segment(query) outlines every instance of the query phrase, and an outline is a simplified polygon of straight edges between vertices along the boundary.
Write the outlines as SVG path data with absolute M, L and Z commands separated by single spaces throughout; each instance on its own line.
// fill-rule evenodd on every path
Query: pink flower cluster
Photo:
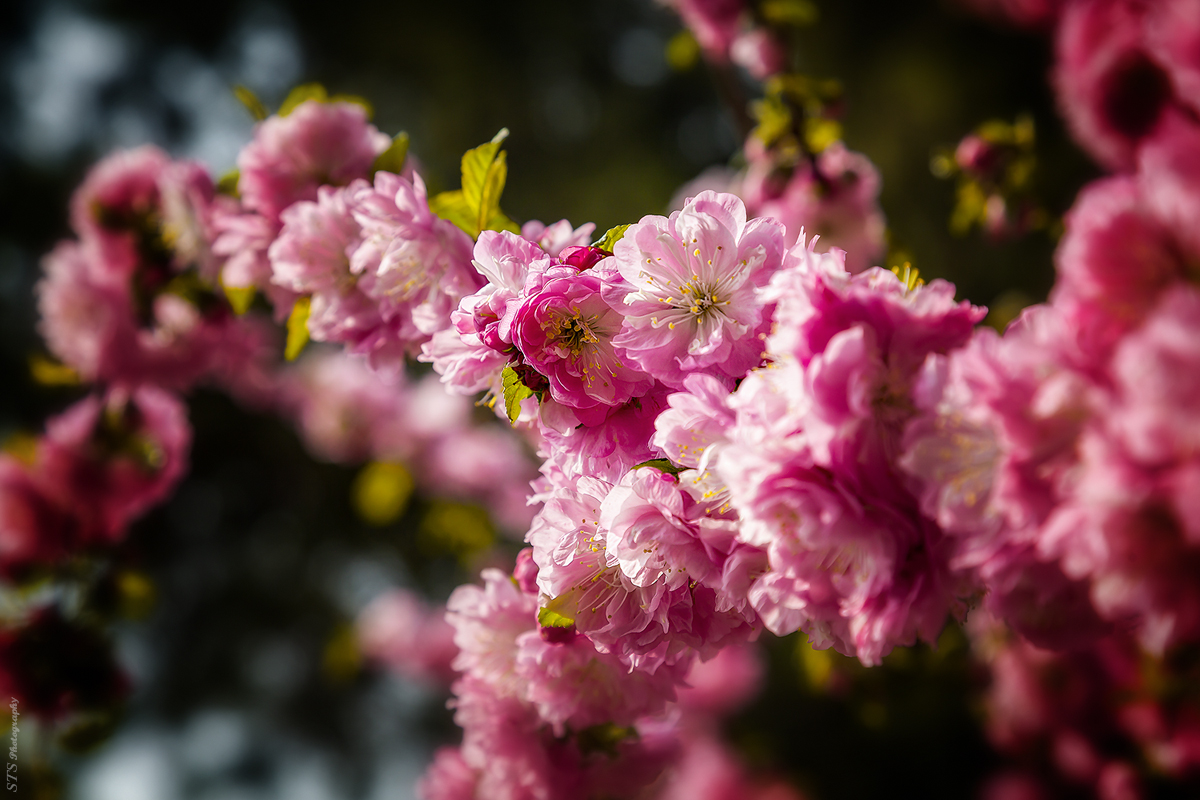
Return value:
M 82 552 L 101 550 L 122 541 L 130 523 L 153 505 L 165 498 L 185 473 L 191 434 L 183 404 L 168 392 L 147 385 L 132 392 L 116 389 L 87 397 L 47 423 L 46 434 L 37 438 L 23 460 L 11 454 L 0 454 L 0 574 L 12 580 L 59 567 Z
M 991 778 L 982 797 L 1046 799 L 1086 791 L 1103 800 L 1152 796 L 1138 762 L 1150 765 L 1154 772 L 1178 780 L 1193 779 L 1200 771 L 1200 718 L 1193 707 L 1161 689 L 1165 685 L 1185 685 L 1195 674 L 1163 665 L 1149 666 L 1134 642 L 1120 635 L 1103 639 L 1085 648 L 1063 652 L 1046 651 L 1009 635 L 986 614 L 970 622 L 976 651 L 991 675 L 984 700 L 988 716 L 985 731 L 992 744 L 1011 761 L 1004 771 Z
M 603 652 L 578 631 L 539 625 L 535 566 L 525 550 L 512 577 L 494 569 L 483 571 L 483 586 L 462 586 L 450 597 L 446 617 L 453 630 L 454 668 L 462 674 L 453 685 L 455 718 L 465 731 L 462 746 L 440 749 L 417 789 L 424 800 L 470 800 L 474 798 L 540 798 L 547 800 L 600 796 L 662 798 L 729 798 L 797 800 L 799 796 L 784 784 L 751 778 L 721 741 L 717 728 L 721 717 L 738 709 L 758 692 L 763 669 L 756 652 L 748 646 L 727 648 L 708 663 L 631 672 L 617 656 Z M 396 592 L 380 598 L 365 612 L 360 624 L 366 646 L 407 675 L 431 652 L 441 653 L 442 631 L 402 649 L 384 642 L 408 641 L 414 624 L 427 631 L 434 622 L 415 609 L 411 597 Z
M 45 276 L 37 286 L 42 333 L 50 351 L 86 380 L 133 387 L 145 383 L 183 391 L 202 378 L 222 380 L 249 370 L 267 343 L 264 331 L 249 319 L 235 317 L 212 285 L 219 262 L 212 245 L 218 200 L 210 177 L 197 163 L 172 161 L 158 149 L 149 146 L 111 156 L 94 167 L 72 199 L 72 225 L 80 240 L 62 242 L 43 261 Z
M 1200 371 L 1195 341 L 1200 328 L 1200 294 L 1195 279 L 1200 246 L 1194 222 L 1200 203 L 1200 171 L 1196 157 L 1200 126 L 1183 115 L 1165 110 L 1150 135 L 1126 142 L 1135 170 L 1096 181 L 1084 189 L 1066 220 L 1066 232 L 1057 254 L 1058 279 L 1047 305 L 1031 309 L 1001 337 L 981 330 L 969 347 L 926 364 L 917 395 L 922 414 L 907 430 L 901 464 L 919 483 L 923 509 L 954 538 L 954 563 L 977 574 L 991 590 L 986 600 L 992 611 L 1040 646 L 1079 646 L 1111 627 L 1134 632 L 1141 646 L 1158 655 L 1200 637 L 1200 544 L 1195 521 L 1200 452 L 1196 376 Z M 1085 8 L 1096 14 L 1102 3 L 1069 5 L 1063 27 Z
M 707 191 L 668 217 L 646 217 L 626 230 L 609 253 L 575 246 L 554 255 L 511 233 L 482 234 L 474 258 L 490 284 L 460 303 L 453 330 L 436 336 L 425 353 L 453 391 L 503 393 L 506 372 L 529 394 L 522 417 L 539 430 L 544 461 L 536 499 L 543 505 L 529 533 L 542 612 L 637 673 L 658 674 L 752 636 L 765 626 L 779 635 L 803 628 L 817 641 L 874 663 L 894 646 L 933 637 L 972 589 L 949 565 L 947 540 L 934 520 L 924 517 L 897 463 L 906 424 L 917 411 L 912 392 L 926 358 L 965 345 L 983 310 L 954 301 L 951 285 L 909 286 L 885 269 L 850 275 L 838 250 L 821 256 L 804 239 L 787 251 L 784 227 L 769 219 L 749 220 L 738 197 Z

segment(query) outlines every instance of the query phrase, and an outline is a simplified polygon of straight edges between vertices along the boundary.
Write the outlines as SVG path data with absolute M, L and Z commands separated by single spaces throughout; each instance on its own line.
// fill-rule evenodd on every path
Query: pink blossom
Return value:
M 607 532 L 606 548 L 635 586 L 647 587 L 660 582 L 673 589 L 697 583 L 712 585 L 720 575 L 725 557 L 733 546 L 733 536 L 736 520 L 711 512 L 685 491 L 677 477 L 649 467 L 629 471 L 602 501 L 599 523 Z
M 211 212 L 215 191 L 212 179 L 200 164 L 188 161 L 173 162 L 164 152 L 152 146 L 144 146 L 133 150 L 119 151 L 97 163 L 73 195 L 71 203 L 72 226 L 80 237 L 95 246 L 105 266 L 128 275 L 140 261 L 152 261 L 157 268 L 179 270 L 195 265 L 206 278 L 212 278 L 215 265 L 209 246 L 211 239 Z
M 746 144 L 750 163 L 738 191 L 752 217 L 773 217 L 785 226 L 785 245 L 793 246 L 805 231 L 809 237 L 819 237 L 817 245 L 823 253 L 833 246 L 844 251 L 848 271 L 858 273 L 877 263 L 884 253 L 886 224 L 878 200 L 881 183 L 879 173 L 868 158 L 847 149 L 840 141 L 830 145 L 812 163 L 782 170 L 757 142 Z
M 471 239 L 454 225 L 433 215 L 428 206 L 424 184 L 415 173 L 412 180 L 380 171 L 375 176 L 373 187 L 356 183 L 348 201 L 354 218 L 361 227 L 362 241 L 351 256 L 351 272 L 359 276 L 359 288 L 378 304 L 380 314 L 392 329 L 391 333 L 415 351 L 430 335 L 449 326 L 451 312 L 462 298 L 476 291 L 483 281 L 471 265 Z
M 1149 50 L 1168 72 L 1177 95 L 1193 109 L 1200 109 L 1200 5 L 1194 0 L 1166 0 L 1151 5 L 1146 32 Z
M 663 451 L 672 462 L 689 468 L 703 470 L 711 463 L 715 463 L 715 453 L 727 439 L 727 434 L 735 419 L 734 413 L 728 406 L 729 391 L 721 382 L 708 375 L 695 374 L 685 377 L 684 384 L 686 391 L 672 394 L 667 399 L 670 408 L 658 415 L 655 424 L 654 444 Z
M 762 361 L 762 339 L 768 323 L 755 293 L 780 266 L 784 237 L 780 226 L 772 220 L 747 220 L 745 205 L 734 195 L 703 192 L 670 217 L 648 216 L 629 228 L 615 247 L 615 259 L 605 277 L 604 297 L 622 316 L 621 332 L 613 341 L 622 356 L 667 385 L 680 388 L 686 375 L 701 370 L 727 381 L 735 380 Z
M 1057 32 L 1057 59 L 1054 76 L 1061 108 L 1076 137 L 1091 154 L 1107 167 L 1125 171 L 1132 166 L 1139 143 L 1153 131 L 1163 111 L 1173 100 L 1173 89 L 1170 77 L 1145 39 L 1146 12 L 1150 5 L 1132 0 L 1082 0 L 1066 4 Z
M 623 727 L 631 725 L 640 717 L 659 713 L 675 695 L 675 686 L 682 681 L 684 670 L 677 667 L 660 669 L 652 673 L 642 670 L 630 670 L 616 655 L 599 653 L 586 636 L 574 635 L 562 643 L 547 642 L 543 637 L 531 631 L 520 638 L 516 669 L 526 680 L 525 697 L 537 710 L 540 718 L 550 724 L 556 735 L 562 735 L 568 725 L 573 731 L 610 723 Z
M 729 49 L 740 29 L 741 19 L 745 5 L 744 0 L 662 0 L 665 4 L 671 6 L 677 12 L 694 35 L 708 57 L 719 63 L 726 61 Z
M 298 201 L 317 201 L 318 187 L 323 185 L 344 186 L 356 179 L 366 178 L 376 157 L 390 145 L 390 139 L 368 122 L 366 110 L 360 105 L 340 102 L 324 103 L 310 100 L 300 104 L 287 117 L 273 116 L 258 124 L 253 139 L 238 155 L 239 188 L 245 208 L 272 220 L 278 219 L 285 208 Z
M 370 460 L 403 460 L 411 456 L 417 445 L 407 423 L 409 388 L 402 382 L 387 384 L 360 360 L 335 351 L 314 351 L 304 356 L 285 378 L 282 402 L 290 416 L 294 417 L 307 447 L 317 457 L 333 462 L 354 464 Z
M 555 223 L 547 225 L 537 220 L 530 220 L 521 226 L 521 237 L 536 244 L 550 256 L 557 256 L 567 247 L 588 245 L 595 230 L 595 223 L 586 223 L 575 229 L 568 220 L 564 219 Z
M 271 219 L 254 212 L 245 212 L 239 204 L 231 201 L 219 203 L 214 208 L 213 219 L 214 239 L 211 247 L 215 257 L 224 260 L 220 270 L 220 282 L 223 286 L 238 289 L 254 288 L 264 292 L 274 307 L 276 320 L 281 321 L 286 318 L 298 294 L 271 281 L 272 270 L 268 250 L 281 230 L 282 224 L 277 218 Z
M 415 791 L 419 800 L 475 800 L 478 772 L 466 763 L 459 748 L 451 747 L 441 747 L 434 755 L 434 759 L 418 782 Z
M 7 578 L 18 578 L 32 566 L 60 563 L 74 553 L 86 539 L 87 529 L 74 515 L 43 487 L 38 474 L 8 454 L 0 454 L 0 573 Z
M 524 689 L 524 679 L 515 672 L 518 639 L 523 633 L 536 630 L 537 601 L 535 597 L 525 594 L 501 570 L 487 569 L 481 573 L 485 586 L 464 585 L 457 588 L 447 602 L 447 620 L 455 630 L 454 641 L 460 652 L 453 662 L 454 669 L 493 686 L 502 694 L 520 697 Z
M 639 588 L 621 569 L 615 557 L 606 550 L 608 532 L 598 526 L 602 503 L 612 485 L 589 477 L 581 477 L 568 484 L 555 487 L 548 495 L 527 537 L 539 568 L 538 584 L 543 596 L 542 605 L 552 601 L 554 609 L 574 620 L 577 629 L 591 640 L 601 652 L 613 652 L 634 668 L 652 671 L 691 659 L 694 653 L 708 658 L 725 645 L 753 635 L 753 614 L 723 605 L 717 591 L 704 585 L 684 585 L 671 589 L 661 579 Z
M 730 60 L 747 71 L 750 75 L 759 80 L 765 80 L 771 76 L 781 72 L 786 68 L 787 53 L 775 38 L 767 31 L 761 28 L 754 28 L 738 35 L 731 44 L 729 50 Z
M 558 470 L 571 477 L 588 475 L 614 484 L 635 465 L 659 457 L 659 451 L 651 442 L 657 418 L 666 405 L 666 391 L 657 390 L 633 399 L 597 425 L 570 428 L 565 433 L 545 426 L 541 431 L 545 444 L 542 456 Z
M 443 608 L 429 608 L 418 595 L 404 589 L 397 589 L 377 597 L 360 615 L 356 624 L 360 645 L 365 655 L 408 677 L 448 685 L 453 675 L 451 664 L 458 652 L 454 639 L 454 630 L 446 620 Z
M 168 495 L 185 473 L 192 435 L 185 408 L 175 396 L 158 388 L 146 386 L 129 393 L 114 390 L 106 397 L 90 396 L 48 422 L 46 435 L 39 449 L 37 467 L 48 489 L 102 541 L 112 542 L 122 538 L 129 523 Z
M 598 424 L 614 408 L 647 391 L 652 382 L 649 377 L 624 363 L 616 350 L 614 339 L 622 325 L 621 314 L 609 307 L 601 295 L 601 279 L 592 272 L 579 272 L 572 266 L 561 266 L 532 277 L 524 292 L 524 298 L 512 318 L 512 338 L 529 366 L 547 379 L 549 395 L 556 402 L 566 406 L 585 424 Z
M 767 780 L 738 763 L 735 756 L 719 741 L 708 736 L 699 736 L 687 739 L 682 757 L 669 773 L 662 792 L 658 797 L 662 800 L 802 800 L 803 796 L 787 784 L 777 780 Z
M 1194 222 L 1200 210 L 1200 132 L 1200 125 L 1187 114 L 1171 111 L 1165 114 L 1154 137 L 1143 144 L 1139 151 L 1138 164 L 1138 193 L 1146 208 L 1171 234 L 1185 252 L 1182 257 L 1189 265 L 1187 272 L 1194 276 L 1196 272 L 1195 259 L 1200 257 L 1200 235 Z M 1200 108 L 1200 98 L 1196 105 Z
M 679 690 L 679 705 L 689 713 L 714 716 L 732 713 L 748 703 L 762 690 L 766 669 L 760 647 L 754 644 L 743 644 L 726 647 L 710 660 L 693 664 L 686 677 L 686 687 Z
M 1133 177 L 1116 177 L 1097 181 L 1085 188 L 1066 219 L 1066 231 L 1056 256 L 1058 279 L 1052 294 L 1052 304 L 1060 308 L 1069 324 L 1079 330 L 1079 337 L 1085 348 L 1106 359 L 1117 339 L 1139 325 L 1167 284 L 1177 279 L 1182 270 L 1177 247 L 1170 232 L 1145 204 L 1139 183 Z

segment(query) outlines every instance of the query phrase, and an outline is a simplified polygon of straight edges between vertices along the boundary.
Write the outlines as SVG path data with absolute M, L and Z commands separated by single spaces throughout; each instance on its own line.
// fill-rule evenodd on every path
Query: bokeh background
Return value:
M 298 83 L 312 81 L 371 100 L 377 126 L 389 133 L 406 130 L 433 190 L 456 186 L 460 154 L 507 126 L 510 173 L 504 208 L 516 219 L 595 221 L 599 230 L 665 210 L 676 188 L 705 169 L 735 159 L 740 135 L 703 65 L 681 73 L 668 66 L 663 50 L 680 25 L 669 12 L 647 0 L 523 0 L 519 2 L 275 2 L 211 0 L 201 3 L 7 0 L 0 15 L 0 439 L 30 429 L 78 397 L 77 391 L 34 383 L 28 361 L 40 348 L 33 290 L 42 254 L 67 233 L 67 201 L 91 162 L 112 149 L 151 142 L 225 173 L 254 125 L 230 88 L 246 84 L 272 108 Z M 115 645 L 136 686 L 117 735 L 92 752 L 66 757 L 67 797 L 89 800 L 407 798 L 434 747 L 456 737 L 443 694 L 366 667 L 355 660 L 346 627 L 365 603 L 392 586 L 411 586 L 439 601 L 480 566 L 468 555 L 419 544 L 420 500 L 395 524 L 372 528 L 354 514 L 349 498 L 355 470 L 314 462 L 285 423 L 245 411 L 218 394 L 199 392 L 189 400 L 196 434 L 192 472 L 171 501 L 137 523 L 122 555 L 152 578 L 156 596 L 146 615 L 117 629 Z M 1031 113 L 1038 130 L 1036 194 L 1050 211 L 1061 214 L 1093 169 L 1064 136 L 1047 83 L 1049 44 L 1036 34 L 994 27 L 946 0 L 818 0 L 820 21 L 800 34 L 805 71 L 844 83 L 844 140 L 879 166 L 892 247 L 911 258 L 924 276 L 953 279 L 963 299 L 1009 307 L 1042 299 L 1053 279 L 1053 238 L 1044 232 L 1002 243 L 948 232 L 955 188 L 931 175 L 930 156 L 985 120 Z M 899 652 L 873 672 L 846 661 L 813 660 L 794 639 L 769 642 L 771 674 L 764 697 L 730 725 L 730 734 L 750 763 L 784 772 L 816 798 L 968 797 L 995 761 L 978 731 L 977 685 L 962 639 L 950 631 L 938 647 Z M 831 669 L 852 687 L 837 697 L 825 692 Z

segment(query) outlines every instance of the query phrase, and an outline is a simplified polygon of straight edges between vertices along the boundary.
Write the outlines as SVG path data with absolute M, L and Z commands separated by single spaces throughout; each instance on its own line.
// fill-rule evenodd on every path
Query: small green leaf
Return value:
M 436 215 L 454 224 L 473 238 L 478 238 L 479 230 L 475 226 L 475 221 L 473 210 L 468 204 L 461 190 L 455 190 L 440 193 L 429 200 L 430 210 Z
M 255 121 L 261 121 L 270 115 L 265 106 L 253 91 L 244 85 L 237 85 L 233 87 L 233 92 L 235 96 L 249 112 Z
M 240 192 L 238 188 L 238 184 L 240 179 L 240 170 L 234 169 L 221 176 L 216 185 L 216 188 L 219 193 L 236 198 L 240 197 Z
M 440 193 L 430 200 L 430 208 L 436 215 L 453 223 L 473 238 L 477 238 L 482 230 L 507 230 L 519 234 L 519 227 L 500 210 L 500 200 L 507 178 L 506 154 L 500 149 L 509 132 L 503 128 L 492 140 L 465 153 L 461 162 L 462 190 Z
M 657 469 L 665 474 L 676 476 L 687 468 L 676 465 L 668 459 L 662 459 L 653 459 L 642 462 L 634 466 L 633 469 L 637 469 L 643 467 L 651 467 Z
M 502 383 L 506 413 L 511 422 L 515 423 L 519 417 L 521 410 L 521 404 L 524 399 L 535 396 L 535 392 L 524 384 L 517 372 L 510 366 L 506 366 L 502 372 Z
M 297 86 L 290 91 L 277 112 L 280 117 L 286 117 L 299 105 L 309 100 L 314 100 L 318 102 L 328 102 L 328 92 L 321 83 L 309 83 Z
M 374 160 L 371 172 L 382 171 L 398 174 L 402 171 L 405 163 L 410 142 L 410 138 L 408 134 L 402 131 L 394 137 L 390 146 Z
M 798 27 L 802 27 L 814 24 L 819 19 L 819 11 L 815 4 L 807 0 L 766 0 L 761 7 L 762 16 L 770 23 L 778 25 L 790 25 Z
M 631 224 L 622 224 L 609 229 L 598 241 L 594 242 L 593 246 L 611 253 L 615 245 L 624 235 Z
M 309 339 L 309 332 L 307 324 L 311 309 L 311 296 L 303 296 L 297 299 L 287 321 L 287 339 L 285 349 L 285 356 L 288 361 L 294 361 L 303 350 Z
M 506 153 L 500 148 L 510 133 L 506 128 L 500 130 L 491 141 L 471 150 L 464 154 L 461 164 L 463 195 L 468 206 L 474 213 L 477 231 L 485 230 L 492 219 L 499 210 L 499 203 L 506 181 L 507 174 Z
M 222 284 L 222 289 L 231 307 L 238 316 L 244 315 L 250 308 L 254 300 L 257 291 L 255 287 L 235 287 Z

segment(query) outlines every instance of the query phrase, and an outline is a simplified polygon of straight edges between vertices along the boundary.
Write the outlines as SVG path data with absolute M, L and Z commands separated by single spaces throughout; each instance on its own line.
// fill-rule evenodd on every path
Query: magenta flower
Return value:
M 105 398 L 90 396 L 48 422 L 45 436 L 39 449 L 37 468 L 50 492 L 67 508 L 71 509 L 99 541 L 110 542 L 122 539 L 129 523 L 167 496 L 186 472 L 192 432 L 184 405 L 175 395 L 148 385 L 132 392 L 112 391 Z
M 367 178 L 374 159 L 390 145 L 390 138 L 368 122 L 366 110 L 360 105 L 340 102 L 324 103 L 311 100 L 300 104 L 287 117 L 273 116 L 258 124 L 253 139 L 239 154 L 237 162 L 240 171 L 239 188 L 245 208 L 273 220 L 279 218 L 284 209 L 298 201 L 316 201 L 319 185 L 346 186 L 354 180 Z
M 549 395 L 556 402 L 569 407 L 584 424 L 597 424 L 607 416 L 610 410 L 645 392 L 653 384 L 649 377 L 625 363 L 616 350 L 613 339 L 621 328 L 622 318 L 601 296 L 601 278 L 591 271 L 580 273 L 572 266 L 561 266 L 532 277 L 524 290 L 524 298 L 512 318 L 512 339 L 529 366 L 547 379 Z
M 782 226 L 771 220 L 747 220 L 744 203 L 734 195 L 703 192 L 669 217 L 648 216 L 629 228 L 615 247 L 615 258 L 605 276 L 604 297 L 622 316 L 621 332 L 613 341 L 622 356 L 667 385 L 681 389 L 685 375 L 702 370 L 732 383 L 761 362 L 767 321 L 756 294 L 780 265 L 783 248 Z

